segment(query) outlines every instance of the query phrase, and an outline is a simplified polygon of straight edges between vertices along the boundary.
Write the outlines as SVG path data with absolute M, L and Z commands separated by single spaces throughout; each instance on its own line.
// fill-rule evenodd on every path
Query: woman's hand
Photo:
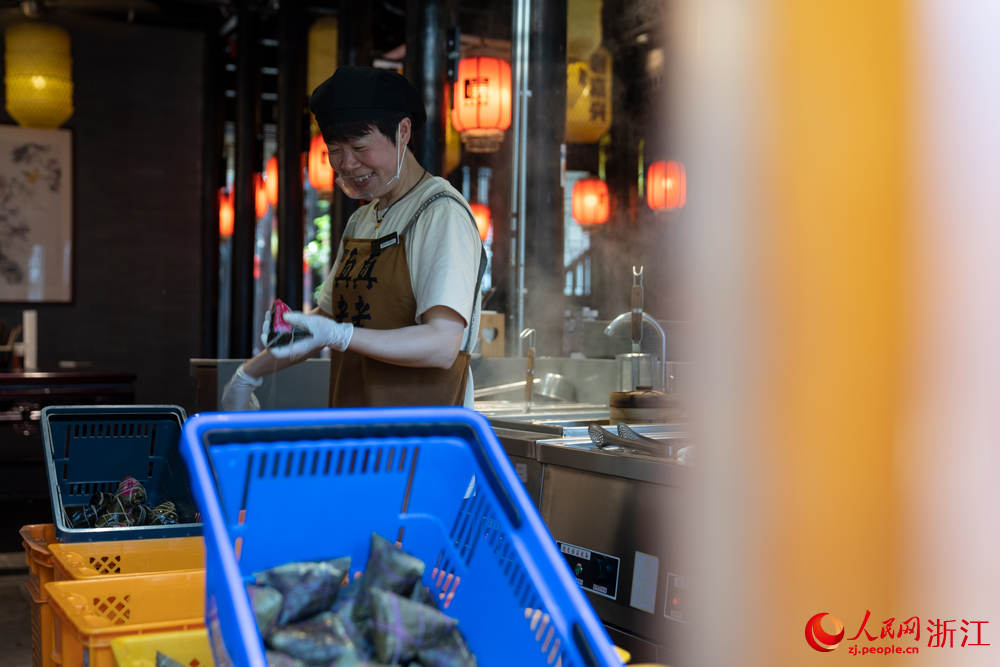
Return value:
M 245 372 L 243 364 L 236 371 L 225 387 L 221 399 L 221 409 L 227 411 L 250 410 L 260 410 L 259 402 L 252 391 L 262 385 L 262 380 L 251 376 Z
M 323 315 L 309 314 L 292 312 L 285 314 L 284 319 L 287 323 L 308 330 L 310 335 L 294 341 L 287 345 L 268 348 L 272 356 L 279 358 L 299 358 L 308 356 L 320 349 L 328 346 L 339 351 L 344 351 L 350 343 L 354 328 L 351 323 L 341 323 Z

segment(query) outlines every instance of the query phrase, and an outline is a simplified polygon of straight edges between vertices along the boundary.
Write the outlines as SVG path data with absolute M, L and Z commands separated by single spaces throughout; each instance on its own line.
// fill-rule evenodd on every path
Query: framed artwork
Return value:
M 0 302 L 70 302 L 72 297 L 72 139 L 70 130 L 46 130 L 0 125 Z

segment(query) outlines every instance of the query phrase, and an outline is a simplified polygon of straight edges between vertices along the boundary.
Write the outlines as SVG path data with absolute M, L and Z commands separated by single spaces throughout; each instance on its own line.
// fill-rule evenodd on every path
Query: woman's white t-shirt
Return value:
M 468 340 L 475 341 L 478 335 L 481 304 L 480 296 L 476 289 L 482 243 L 467 206 L 442 197 L 431 204 L 410 229 L 405 240 L 405 250 L 416 307 L 415 324 L 422 324 L 422 315 L 435 306 L 444 306 L 452 309 L 465 319 L 466 325 L 462 339 L 463 349 L 469 350 Z M 463 196 L 442 177 L 429 177 L 417 185 L 414 189 L 392 205 L 377 230 L 375 212 L 377 199 L 358 209 L 351 217 L 345 229 L 345 238 L 379 238 L 395 232 L 400 233 L 425 200 L 440 192 L 446 192 L 464 202 Z M 333 313 L 332 286 L 343 251 L 342 239 L 333 266 L 322 287 L 318 301 L 319 308 L 326 313 Z M 473 408 L 473 382 L 470 368 L 464 403 L 466 407 Z

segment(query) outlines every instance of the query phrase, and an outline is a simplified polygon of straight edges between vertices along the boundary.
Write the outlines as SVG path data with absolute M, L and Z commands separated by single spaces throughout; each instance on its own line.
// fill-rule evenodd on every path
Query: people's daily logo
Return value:
M 805 637 L 808 644 L 818 652 L 829 652 L 835 650 L 842 640 L 845 632 L 843 623 L 837 618 L 825 612 L 821 612 L 812 616 L 805 625 Z M 821 623 L 826 616 L 834 628 L 833 634 L 825 631 Z

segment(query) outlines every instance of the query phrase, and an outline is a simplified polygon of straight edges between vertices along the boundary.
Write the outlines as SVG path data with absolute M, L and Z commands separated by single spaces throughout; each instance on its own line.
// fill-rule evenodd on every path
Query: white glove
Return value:
M 284 318 L 287 323 L 310 330 L 310 336 L 283 346 L 277 346 L 269 348 L 272 355 L 279 358 L 308 356 L 317 350 L 328 346 L 342 352 L 348 347 L 353 334 L 353 323 L 341 323 L 322 315 L 307 314 L 293 312 L 285 314 Z
M 260 335 L 260 340 L 262 345 L 266 348 L 268 343 L 269 333 L 269 324 L 271 317 L 271 309 L 268 309 L 265 314 L 262 324 Z
M 259 378 L 254 378 L 245 373 L 242 364 L 236 371 L 225 387 L 221 400 L 221 406 L 224 411 L 259 410 L 260 406 L 253 390 L 262 384 L 263 380 Z

